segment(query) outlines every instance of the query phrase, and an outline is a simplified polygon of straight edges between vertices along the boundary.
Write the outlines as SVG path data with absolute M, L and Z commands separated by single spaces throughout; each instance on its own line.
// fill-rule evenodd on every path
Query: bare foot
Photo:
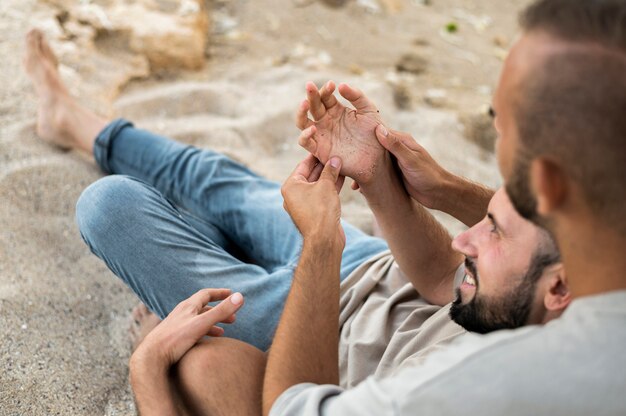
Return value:
M 141 303 L 135 307 L 132 312 L 130 321 L 129 334 L 132 346 L 132 351 L 134 351 L 148 334 L 161 322 L 161 319 L 153 313 L 142 303 Z
M 383 122 L 375 105 L 359 90 L 344 84 L 339 85 L 339 93 L 354 105 L 354 109 L 345 106 L 336 99 L 333 94 L 336 85 L 330 80 L 320 91 L 312 82 L 306 83 L 307 99 L 302 103 L 297 112 L 296 121 L 297 126 L 303 130 L 298 143 L 324 163 L 332 156 L 339 156 L 342 160 L 342 174 L 351 178 L 360 184 L 368 183 L 374 176 L 380 160 L 384 157 L 385 151 L 376 138 L 375 131 L 376 127 Z M 315 121 L 308 119 L 307 113 L 309 109 Z
M 96 135 L 106 126 L 106 120 L 98 116 L 79 104 L 69 93 L 59 76 L 57 59 L 41 31 L 33 29 L 26 36 L 26 52 L 23 60 L 24 68 L 31 79 L 39 99 L 37 125 L 37 133 L 43 140 L 64 148 L 78 148 L 87 152 L 91 152 Z

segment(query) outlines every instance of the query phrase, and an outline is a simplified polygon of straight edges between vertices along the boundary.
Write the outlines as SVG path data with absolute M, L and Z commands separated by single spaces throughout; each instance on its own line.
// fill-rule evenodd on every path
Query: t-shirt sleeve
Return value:
M 294 386 L 284 392 L 277 400 L 271 410 L 270 416 L 313 416 L 317 415 L 342 416 L 373 414 L 384 416 L 393 414 L 393 409 L 390 393 L 384 388 L 385 383 L 378 383 L 371 377 L 353 389 L 345 390 L 338 386 L 332 385 L 318 385 L 310 383 L 305 383 Z

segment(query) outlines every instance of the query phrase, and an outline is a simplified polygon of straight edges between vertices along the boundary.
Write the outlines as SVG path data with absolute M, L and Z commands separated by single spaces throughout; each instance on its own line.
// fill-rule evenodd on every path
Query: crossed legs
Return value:
M 58 145 L 92 153 L 104 172 L 114 174 L 98 181 L 85 190 L 77 205 L 77 220 L 82 236 L 93 252 L 104 261 L 114 273 L 128 284 L 148 307 L 160 317 L 165 317 L 177 303 L 203 287 L 227 287 L 244 294 L 247 304 L 238 314 L 238 322 L 225 328 L 227 338 L 206 340 L 194 347 L 180 362 L 173 378 L 183 400 L 192 412 L 242 414 L 255 414 L 260 410 L 260 393 L 266 350 L 269 346 L 289 288 L 301 245 L 300 236 L 282 207 L 278 184 L 268 181 L 220 154 L 183 145 L 134 127 L 125 120 L 107 121 L 80 106 L 68 93 L 59 78 L 53 53 L 39 32 L 34 31 L 28 34 L 25 65 L 40 98 L 38 132 L 43 139 Z M 342 279 L 368 258 L 386 249 L 385 243 L 345 224 L 347 243 L 342 262 L 341 275 Z

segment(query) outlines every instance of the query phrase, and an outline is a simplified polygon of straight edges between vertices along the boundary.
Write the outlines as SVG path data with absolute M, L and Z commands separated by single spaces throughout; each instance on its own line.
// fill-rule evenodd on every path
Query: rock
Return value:
M 424 102 L 432 107 L 437 107 L 435 108 L 444 107 L 447 103 L 447 95 L 445 90 L 439 89 L 428 89 L 424 96 Z
M 428 65 L 428 61 L 424 58 L 414 53 L 407 53 L 401 57 L 399 61 L 396 63 L 396 67 L 397 71 L 402 72 L 407 72 L 415 74 L 421 74 L 425 72 Z
M 59 8 L 59 21 L 66 31 L 75 36 L 85 36 L 85 33 L 77 33 L 81 27 L 92 27 L 100 38 L 122 34 L 128 38 L 127 46 L 130 52 L 142 55 L 147 59 L 152 70 L 181 68 L 190 69 L 197 69 L 203 66 L 205 49 L 208 40 L 209 26 L 208 16 L 202 0 L 161 0 L 157 2 L 146 0 L 139 0 L 132 2 L 121 0 L 111 0 L 103 5 L 76 0 L 40 0 Z
M 393 99 L 395 104 L 398 109 L 405 110 L 410 110 L 412 107 L 412 96 L 409 87 L 404 83 L 394 83 L 390 85 L 392 85 Z
M 486 110 L 480 113 L 461 116 L 461 121 L 464 127 L 464 135 L 470 142 L 474 143 L 484 150 L 489 152 L 493 152 L 495 143 L 497 137 L 497 133 L 493 125 L 493 120 Z
M 346 0 L 321 0 L 322 3 L 328 6 L 336 8 L 344 6 L 346 2 Z

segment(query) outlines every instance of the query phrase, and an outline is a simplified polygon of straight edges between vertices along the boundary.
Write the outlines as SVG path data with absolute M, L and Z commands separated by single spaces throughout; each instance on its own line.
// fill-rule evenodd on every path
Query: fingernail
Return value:
M 237 292 L 238 293 L 233 294 L 230 299 L 233 304 L 237 305 L 241 304 L 243 300 L 243 295 L 242 297 L 241 293 Z
M 386 137 L 388 136 L 388 132 L 386 128 L 381 124 L 379 126 L 381 134 Z
M 332 168 L 338 168 L 341 162 L 339 158 L 337 157 L 332 157 L 329 162 Z

